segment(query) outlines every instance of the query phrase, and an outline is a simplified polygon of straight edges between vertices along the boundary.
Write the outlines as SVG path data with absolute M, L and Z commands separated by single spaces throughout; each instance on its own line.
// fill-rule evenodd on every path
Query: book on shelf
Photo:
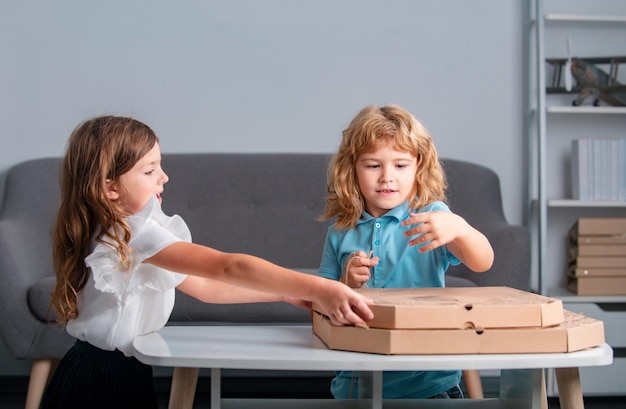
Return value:
M 626 201 L 626 138 L 619 139 L 577 139 L 572 141 L 571 152 L 572 195 L 574 199 L 586 201 L 592 200 L 609 201 Z
M 591 200 L 589 181 L 589 164 L 588 153 L 589 145 L 588 140 L 584 139 L 572 140 L 571 170 L 572 172 L 572 193 L 574 199 L 586 201 Z

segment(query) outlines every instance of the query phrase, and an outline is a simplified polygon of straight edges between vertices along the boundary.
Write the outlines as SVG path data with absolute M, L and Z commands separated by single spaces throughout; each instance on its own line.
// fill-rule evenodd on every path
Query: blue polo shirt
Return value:
M 460 264 L 460 260 L 442 246 L 428 252 L 420 253 L 419 246 L 408 246 L 409 239 L 402 235 L 412 226 L 400 226 L 401 221 L 407 219 L 410 213 L 407 201 L 379 218 L 374 218 L 365 211 L 354 228 L 347 230 L 336 230 L 334 225 L 329 227 L 318 275 L 339 281 L 342 268 L 350 255 L 358 251 L 368 252 L 373 249 L 373 256 L 379 257 L 379 264 L 372 268 L 372 275 L 366 286 L 372 288 L 403 288 L 444 287 L 445 273 L 449 266 Z M 461 371 L 415 371 L 397 372 L 383 372 L 383 398 L 427 398 L 445 391 L 460 383 Z M 332 381 L 331 390 L 335 398 L 345 399 L 358 397 L 358 374 L 350 371 L 340 371 Z M 446 204 L 438 201 L 418 209 L 416 212 L 442 211 L 451 212 Z

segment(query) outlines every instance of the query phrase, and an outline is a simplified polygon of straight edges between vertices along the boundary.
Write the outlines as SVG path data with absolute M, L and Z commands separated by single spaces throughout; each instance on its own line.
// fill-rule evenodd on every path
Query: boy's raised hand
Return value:
M 456 214 L 438 211 L 433 212 L 415 213 L 410 214 L 409 218 L 402 221 L 402 226 L 414 226 L 404 232 L 405 237 L 410 238 L 409 243 L 410 246 L 421 245 L 420 252 L 426 252 L 451 242 L 464 233 L 467 229 L 471 228 L 465 221 L 465 220 Z
M 467 223 L 461 216 L 451 213 L 434 211 L 415 214 L 411 214 L 408 219 L 402 221 L 402 226 L 414 226 L 405 231 L 404 236 L 409 238 L 409 246 L 421 245 L 419 252 L 426 252 L 446 244 L 449 251 L 471 270 L 475 272 L 484 272 L 491 268 L 494 258 L 494 253 L 487 237 Z

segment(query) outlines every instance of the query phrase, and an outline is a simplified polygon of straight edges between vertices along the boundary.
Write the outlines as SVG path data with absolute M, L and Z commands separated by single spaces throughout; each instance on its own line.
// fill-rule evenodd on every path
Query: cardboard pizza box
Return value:
M 312 319 L 313 331 L 329 349 L 390 355 L 415 354 L 431 355 L 436 354 L 483 354 L 552 353 L 571 352 L 602 345 L 605 341 L 603 323 L 604 322 L 565 310 L 562 324 L 546 328 L 495 328 L 479 330 L 473 329 L 394 329 L 364 328 L 349 326 L 333 326 L 328 318 L 318 312 L 314 312 Z
M 465 287 L 392 289 L 388 288 L 372 289 L 374 288 L 361 289 L 357 291 L 375 302 L 370 306 L 374 314 L 374 318 L 366 323 L 372 328 L 395 329 L 453 329 L 478 328 L 549 327 L 563 322 L 563 306 L 561 300 L 503 286 L 494 287 Z M 313 305 L 314 310 L 324 314 L 319 305 Z

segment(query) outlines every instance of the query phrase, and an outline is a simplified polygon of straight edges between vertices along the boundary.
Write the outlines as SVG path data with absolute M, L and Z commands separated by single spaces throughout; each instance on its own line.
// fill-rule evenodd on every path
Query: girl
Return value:
M 328 229 L 319 274 L 324 277 L 342 281 L 355 289 L 364 286 L 381 288 L 422 287 L 444 287 L 444 273 L 450 265 L 463 263 L 476 272 L 484 272 L 492 266 L 494 254 L 488 239 L 459 216 L 452 213 L 444 202 L 446 182 L 435 148 L 427 131 L 410 113 L 397 106 L 371 107 L 363 109 L 352 121 L 344 132 L 341 144 L 330 165 L 328 189 L 329 195 L 322 219 L 336 218 L 336 223 Z M 459 387 L 461 371 L 415 372 L 386 372 L 383 376 L 383 398 L 399 398 L 463 397 Z M 336 398 L 349 398 L 358 396 L 358 375 L 346 370 L 336 374 L 330 389 Z
M 70 136 L 62 168 L 60 208 L 53 231 L 53 257 L 57 280 L 51 303 L 57 319 L 77 341 L 62 360 L 49 385 L 43 400 L 43 408 L 112 408 L 116 407 L 153 408 L 157 406 L 152 380 L 152 369 L 133 358 L 132 341 L 138 335 L 158 330 L 164 326 L 173 308 L 175 287 L 203 301 L 216 303 L 282 301 L 306 307 L 313 302 L 320 302 L 337 325 L 353 324 L 361 325 L 372 316 L 368 300 L 341 284 L 285 269 L 259 258 L 242 254 L 229 254 L 191 243 L 189 230 L 180 216 L 165 216 L 160 209 L 161 195 L 169 178 L 162 169 L 158 137 L 148 126 L 131 118 L 105 116 L 91 119 L 79 125 Z

